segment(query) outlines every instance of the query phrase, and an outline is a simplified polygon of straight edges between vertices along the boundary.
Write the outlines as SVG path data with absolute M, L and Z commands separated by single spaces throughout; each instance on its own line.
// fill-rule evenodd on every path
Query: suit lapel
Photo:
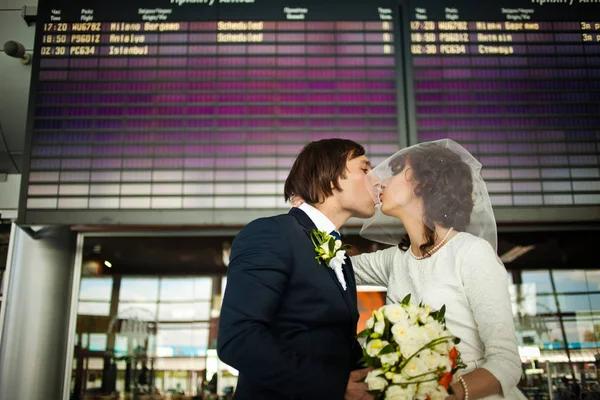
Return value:
M 333 270 L 327 264 L 320 264 L 318 267 L 325 268 L 342 296 L 347 307 L 353 319 L 354 317 L 353 309 L 357 309 L 355 301 L 352 301 L 352 293 L 356 293 L 356 286 L 352 267 L 349 256 L 347 254 L 343 269 L 346 280 L 347 287 L 346 291 L 344 291 Z M 289 213 L 295 217 L 302 226 L 309 239 L 313 229 L 317 229 L 315 225 L 305 212 L 297 208 L 291 208 Z

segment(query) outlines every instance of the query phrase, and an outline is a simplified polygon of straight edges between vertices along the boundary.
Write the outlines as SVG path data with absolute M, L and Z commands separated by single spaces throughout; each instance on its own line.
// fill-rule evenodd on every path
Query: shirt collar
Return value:
M 334 224 L 322 213 L 314 207 L 306 203 L 302 203 L 298 208 L 305 212 L 315 225 L 318 230 L 324 231 L 328 234 L 333 231 L 337 231 Z

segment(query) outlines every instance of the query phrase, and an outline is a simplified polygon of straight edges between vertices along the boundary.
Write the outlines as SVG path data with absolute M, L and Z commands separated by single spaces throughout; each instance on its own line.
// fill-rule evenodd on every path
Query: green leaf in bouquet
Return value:
M 386 322 L 383 335 L 381 336 L 383 336 L 385 340 L 391 341 L 393 335 L 391 334 L 392 324 L 386 317 Z
M 363 356 L 359 361 L 359 363 L 364 365 L 365 367 L 369 367 L 378 368 L 382 366 L 381 362 L 378 357 L 373 357 L 369 356 L 366 352 L 367 351 L 363 349 Z
M 380 359 L 376 357 L 369 357 L 365 362 L 364 364 L 368 367 L 375 368 L 373 369 L 381 368 L 382 366 Z
M 371 330 L 367 329 L 362 330 L 357 336 L 357 338 L 366 338 L 371 334 Z
M 407 294 L 403 300 L 402 299 L 401 305 L 406 306 L 410 304 L 411 295 L 409 292 L 408 296 Z
M 446 306 L 444 305 L 443 305 L 439 312 L 441 320 L 442 319 L 446 318 L 445 317 L 446 310 Z
M 381 350 L 379 354 L 382 355 L 388 354 L 392 353 L 396 351 L 396 348 L 394 344 L 388 344 Z

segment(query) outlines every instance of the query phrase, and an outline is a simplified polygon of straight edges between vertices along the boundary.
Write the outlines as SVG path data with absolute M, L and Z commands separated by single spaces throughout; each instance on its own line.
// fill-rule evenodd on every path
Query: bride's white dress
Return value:
M 448 329 L 462 341 L 458 346 L 467 368 L 457 374 L 465 374 L 477 368 L 484 368 L 493 374 L 502 385 L 504 396 L 491 396 L 486 399 L 526 399 L 516 387 L 522 373 L 521 363 L 516 343 L 515 331 L 507 283 L 507 273 L 491 246 L 484 240 L 467 233 L 461 232 L 454 236 L 431 257 L 419 260 L 410 251 L 401 251 L 397 246 L 384 250 L 352 257 L 357 284 L 387 286 L 387 304 L 400 303 L 405 296 L 410 293 L 412 302 L 428 304 L 434 309 L 439 309 L 446 304 L 446 320 Z

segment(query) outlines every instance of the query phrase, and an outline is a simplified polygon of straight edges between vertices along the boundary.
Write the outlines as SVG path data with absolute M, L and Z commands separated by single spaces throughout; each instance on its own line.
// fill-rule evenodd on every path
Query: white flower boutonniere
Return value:
M 324 231 L 313 229 L 310 236 L 317 254 L 315 258 L 319 263 L 319 264 L 324 263 L 330 267 L 334 272 L 344 291 L 347 287 L 342 270 L 342 266 L 345 262 L 346 253 L 350 246 L 342 244 L 341 240 L 337 240 L 334 236 L 330 235 Z
M 324 263 L 333 268 L 331 265 L 331 261 L 335 259 L 341 261 L 341 264 L 344 264 L 345 257 L 347 250 L 351 247 L 348 245 L 344 245 L 341 240 L 337 240 L 334 236 L 330 235 L 324 231 L 320 231 L 314 228 L 310 236 L 317 254 L 315 258 L 319 263 Z

